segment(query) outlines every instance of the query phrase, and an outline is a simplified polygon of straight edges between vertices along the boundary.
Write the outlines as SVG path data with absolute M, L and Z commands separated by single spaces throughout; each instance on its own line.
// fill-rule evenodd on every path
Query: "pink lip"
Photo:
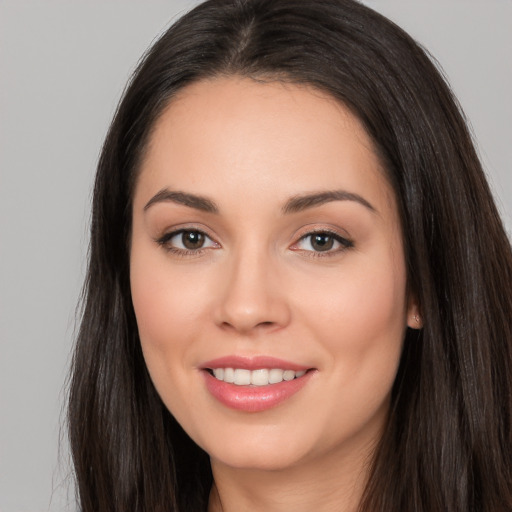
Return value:
M 226 356 L 205 362 L 200 367 L 204 369 L 227 368 L 235 368 L 251 370 L 261 369 L 265 368 L 269 369 L 276 368 L 286 370 L 305 371 L 311 368 L 309 367 L 280 359 L 268 356 L 243 357 L 241 356 Z
M 241 386 L 221 381 L 215 378 L 207 369 L 224 368 L 237 368 L 250 370 L 278 368 L 284 370 L 305 371 L 312 368 L 271 357 L 263 356 L 248 358 L 237 356 L 228 356 L 206 362 L 202 366 L 206 387 L 212 396 L 224 405 L 232 409 L 248 412 L 259 412 L 273 408 L 290 398 L 302 389 L 309 381 L 315 371 L 309 371 L 301 377 L 291 380 L 265 386 Z

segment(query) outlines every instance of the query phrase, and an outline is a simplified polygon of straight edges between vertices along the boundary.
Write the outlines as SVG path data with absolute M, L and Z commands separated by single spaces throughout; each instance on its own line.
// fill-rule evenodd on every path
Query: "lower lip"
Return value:
M 232 409 L 249 412 L 258 412 L 267 410 L 277 406 L 291 397 L 303 388 L 307 383 L 314 371 L 309 371 L 301 377 L 291 380 L 265 386 L 241 386 L 225 382 L 217 379 L 207 371 L 203 371 L 208 391 L 220 402 L 224 405 Z

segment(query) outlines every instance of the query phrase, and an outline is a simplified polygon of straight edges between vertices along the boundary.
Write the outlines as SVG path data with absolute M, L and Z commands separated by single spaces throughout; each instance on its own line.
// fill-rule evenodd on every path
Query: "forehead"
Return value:
M 269 202 L 273 199 L 283 201 L 306 190 L 311 191 L 336 188 L 352 189 L 358 193 L 362 191 L 388 202 L 393 199 L 393 194 L 371 140 L 359 120 L 342 104 L 323 92 L 308 86 L 279 82 L 258 82 L 249 78 L 225 77 L 195 83 L 183 89 L 170 103 L 155 124 L 141 169 L 136 195 L 148 196 L 163 188 L 191 189 L 200 195 L 225 192 L 227 197 L 242 197 L 249 201 L 255 191 L 260 192 Z

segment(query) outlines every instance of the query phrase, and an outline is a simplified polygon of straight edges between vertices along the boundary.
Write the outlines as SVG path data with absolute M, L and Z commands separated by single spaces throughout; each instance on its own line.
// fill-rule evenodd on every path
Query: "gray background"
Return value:
M 60 430 L 63 423 L 64 386 L 75 326 L 74 313 L 84 272 L 91 186 L 99 149 L 123 86 L 142 52 L 176 15 L 197 2 L 189 0 L 115 1 L 0 0 L 0 512 L 18 512 L 75 510 L 72 492 L 68 492 L 69 470 L 65 436 Z M 427 47 L 440 61 L 473 126 L 479 149 L 508 229 L 512 229 L 511 121 L 512 0 L 366 0 L 367 4 L 391 17 Z

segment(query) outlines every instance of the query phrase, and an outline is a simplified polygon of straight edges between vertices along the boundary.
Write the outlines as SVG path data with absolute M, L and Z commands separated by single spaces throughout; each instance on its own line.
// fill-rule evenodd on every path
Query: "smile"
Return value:
M 249 357 L 227 356 L 203 363 L 200 368 L 207 391 L 217 402 L 230 409 L 252 413 L 265 411 L 286 402 L 308 385 L 317 373 L 317 369 L 293 362 L 266 356 Z
M 214 376 L 217 380 L 241 386 L 265 386 L 278 384 L 284 381 L 291 381 L 302 376 L 307 372 L 304 370 L 297 371 L 291 370 L 287 370 L 276 368 L 264 369 L 266 368 L 252 370 L 237 368 L 216 368 L 211 370 Z

